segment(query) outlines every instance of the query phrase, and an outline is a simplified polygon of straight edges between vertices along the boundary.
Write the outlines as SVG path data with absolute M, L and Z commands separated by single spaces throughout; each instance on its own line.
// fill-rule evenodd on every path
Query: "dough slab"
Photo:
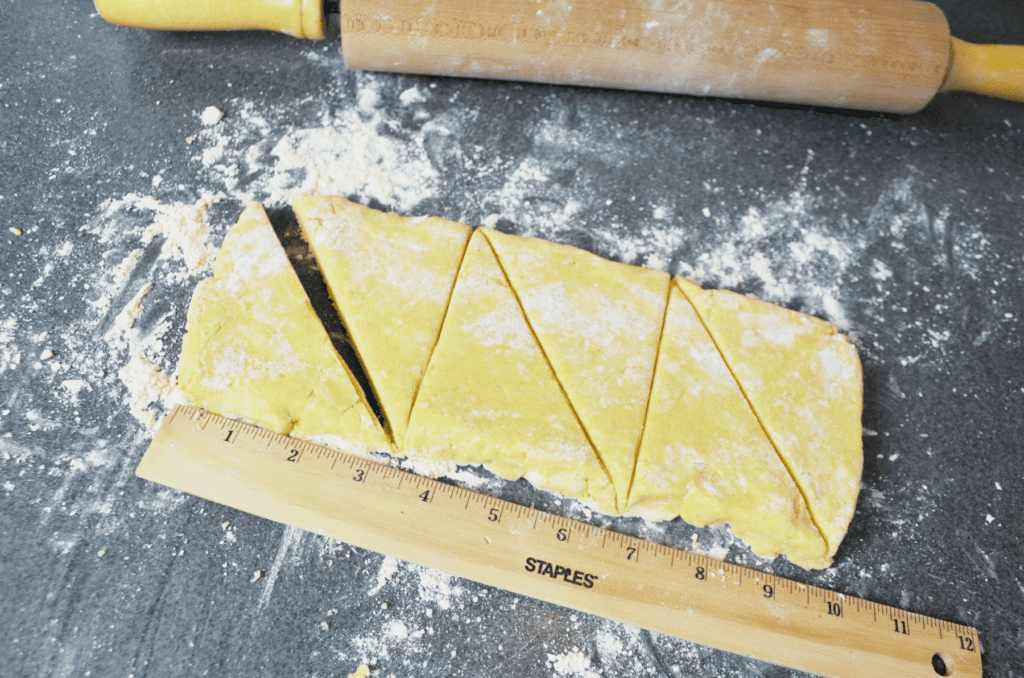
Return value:
M 484 466 L 506 479 L 525 478 L 538 487 L 576 498 L 600 511 L 667 521 L 679 516 L 697 526 L 726 523 L 761 556 L 783 555 L 805 568 L 828 567 L 853 516 L 862 470 L 860 365 L 855 348 L 827 322 L 730 292 L 705 290 L 685 279 L 609 261 L 573 248 L 433 218 L 407 218 L 375 211 L 343 199 L 302 196 L 295 200 L 296 213 L 383 408 L 397 444 L 392 444 L 329 342 L 260 207 L 251 206 L 225 240 L 213 278 L 199 284 L 192 304 L 181 362 L 181 388 L 196 404 L 286 433 L 353 450 L 383 450 L 395 455 Z
M 237 225 L 226 234 L 215 267 L 214 276 L 199 283 L 190 305 L 178 370 L 178 383 L 183 394 L 195 404 L 222 415 L 241 418 L 273 431 L 340 447 L 344 451 L 364 454 L 370 451 L 395 452 L 392 445 L 366 403 L 361 392 L 316 315 L 261 206 L 253 203 L 242 213 Z

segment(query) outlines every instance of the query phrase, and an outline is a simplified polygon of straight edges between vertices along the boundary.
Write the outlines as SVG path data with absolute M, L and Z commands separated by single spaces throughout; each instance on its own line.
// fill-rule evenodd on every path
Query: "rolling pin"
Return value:
M 692 95 L 750 99 L 905 114 L 921 110 L 938 92 L 960 90 L 1024 102 L 1024 46 L 971 44 L 952 37 L 941 9 L 920 0 L 501 0 L 342 0 L 340 10 L 342 49 L 346 64 L 357 69 L 630 89 Z M 222 30 L 269 29 L 314 39 L 325 38 L 325 8 L 322 0 L 95 0 L 97 10 L 108 22 L 164 30 Z

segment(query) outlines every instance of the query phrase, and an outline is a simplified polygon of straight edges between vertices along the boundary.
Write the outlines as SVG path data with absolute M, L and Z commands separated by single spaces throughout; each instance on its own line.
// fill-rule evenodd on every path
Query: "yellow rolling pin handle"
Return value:
M 1015 101 L 1024 102 L 1024 46 L 1008 45 L 982 45 L 970 43 L 951 37 L 951 57 L 949 71 L 940 91 L 965 91 Z
M 193 31 L 230 30 L 272 30 L 303 38 L 321 39 L 325 37 L 325 19 L 321 0 L 208 0 L 197 2 L 193 0 L 94 0 L 97 11 L 107 22 L 145 29 Z

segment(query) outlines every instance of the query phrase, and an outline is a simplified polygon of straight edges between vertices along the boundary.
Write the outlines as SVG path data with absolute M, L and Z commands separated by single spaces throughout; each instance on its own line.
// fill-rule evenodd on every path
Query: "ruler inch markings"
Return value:
M 698 554 L 495 498 L 371 460 L 297 440 L 179 404 L 165 418 L 137 470 L 140 477 L 262 517 L 533 598 L 802 671 L 853 678 L 900 676 L 931 678 L 933 656 L 940 656 L 954 677 L 981 677 L 981 650 L 976 629 L 831 591 Z M 230 426 L 241 432 L 225 443 L 222 433 Z

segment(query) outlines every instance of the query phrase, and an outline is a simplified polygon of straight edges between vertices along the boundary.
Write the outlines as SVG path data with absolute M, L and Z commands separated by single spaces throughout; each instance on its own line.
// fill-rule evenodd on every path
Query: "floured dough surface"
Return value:
M 245 419 L 279 433 L 317 440 L 336 438 L 347 452 L 393 451 L 393 447 L 371 411 L 316 315 L 261 206 L 253 203 L 243 212 L 237 225 L 226 235 L 211 278 L 201 281 L 192 298 L 179 365 L 179 386 L 183 394 L 195 404 L 222 415 Z
M 627 497 L 645 418 L 671 278 L 665 273 L 614 262 L 576 248 L 484 229 L 517 295 L 527 318 L 570 401 L 612 477 L 619 498 Z
M 569 406 L 482 231 L 478 230 L 472 237 L 455 288 L 447 318 L 414 407 L 404 449 L 411 456 L 482 464 L 501 476 L 512 480 L 524 477 L 536 486 L 578 498 L 602 511 L 616 513 L 615 490 Z
M 822 320 L 732 292 L 719 290 L 706 291 L 680 277 L 675 281 L 696 309 L 772 442 L 807 501 L 810 513 L 827 542 L 829 554 L 834 554 L 852 518 L 859 490 L 863 462 L 861 417 L 863 396 L 861 366 L 855 347 L 830 324 Z
M 802 495 L 775 451 L 695 311 L 679 289 L 672 286 L 648 414 L 627 512 L 655 521 L 669 520 L 677 516 L 696 527 L 723 521 L 758 554 L 771 557 L 784 552 L 792 562 L 806 568 L 827 567 L 824 540 L 810 518 Z
M 401 447 L 415 396 L 439 334 L 459 267 L 471 233 L 469 226 L 434 217 L 414 219 L 373 210 L 339 197 L 318 197 L 299 195 L 292 203 L 304 235 L 316 258 L 335 303 L 377 395 L 396 441 Z
M 441 468 L 477 463 L 510 480 L 525 478 L 537 487 L 575 498 L 604 513 L 668 520 L 679 516 L 697 526 L 726 523 L 761 556 L 783 555 L 804 568 L 828 567 L 853 515 L 861 477 L 861 374 L 856 349 L 826 322 L 729 292 L 706 291 L 684 279 L 604 260 L 580 250 L 435 219 L 413 219 L 377 212 L 339 198 L 303 197 L 294 202 L 301 224 L 395 434 L 393 445 L 329 341 L 260 206 L 251 206 L 225 239 L 212 279 L 201 282 L 193 299 L 180 367 L 182 392 L 199 406 L 349 451 L 381 450 Z

